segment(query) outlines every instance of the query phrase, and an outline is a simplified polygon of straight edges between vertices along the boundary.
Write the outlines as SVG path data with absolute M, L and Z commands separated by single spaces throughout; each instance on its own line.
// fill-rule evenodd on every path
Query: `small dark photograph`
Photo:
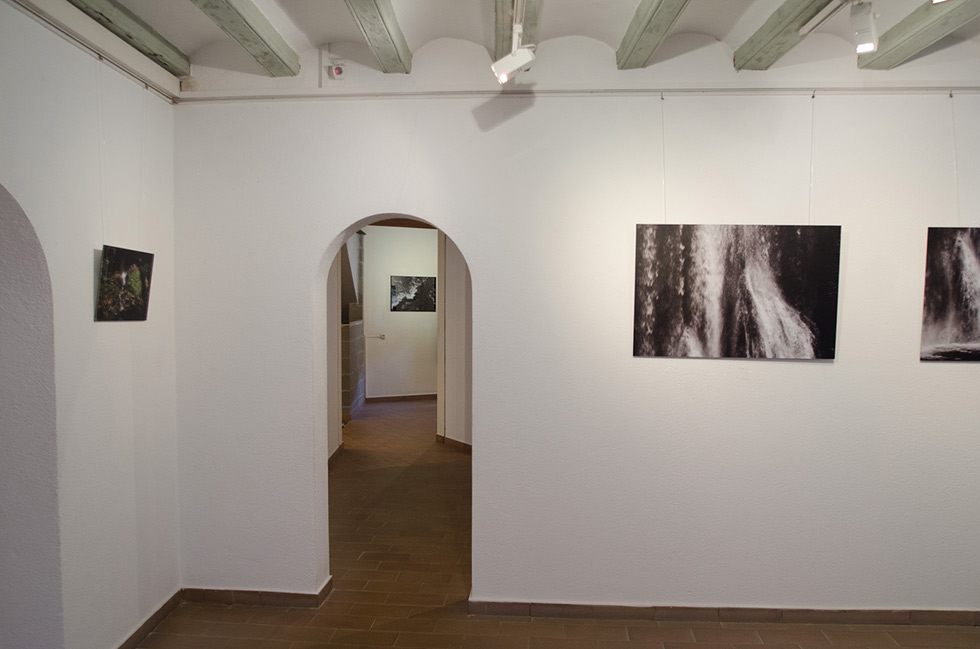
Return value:
M 637 225 L 634 309 L 634 356 L 795 359 L 831 359 L 835 357 L 841 229 L 837 226 L 683 225 Z
M 96 321 L 143 321 L 147 319 L 148 304 L 154 254 L 109 246 L 103 246 L 99 288 L 96 306 Z
M 980 228 L 929 228 L 928 233 L 920 359 L 928 361 L 980 361 Z
M 391 311 L 403 311 L 432 312 L 436 311 L 436 277 L 406 276 L 391 276 Z

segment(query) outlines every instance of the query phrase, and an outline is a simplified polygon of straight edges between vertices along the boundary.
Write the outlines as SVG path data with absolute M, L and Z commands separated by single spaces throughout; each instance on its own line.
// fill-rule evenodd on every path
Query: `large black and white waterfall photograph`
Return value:
M 761 358 L 780 359 L 833 359 L 835 354 L 840 255 L 840 226 L 701 225 L 637 225 L 634 309 L 634 356 L 653 357 Z
M 933 361 L 980 360 L 980 228 L 929 228 L 928 233 L 920 359 Z

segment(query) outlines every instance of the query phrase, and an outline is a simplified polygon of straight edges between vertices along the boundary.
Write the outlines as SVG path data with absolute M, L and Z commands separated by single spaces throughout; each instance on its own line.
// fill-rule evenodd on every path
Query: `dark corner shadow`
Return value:
M 528 84 L 515 86 L 511 88 L 503 88 L 499 94 L 473 109 L 472 113 L 481 131 L 488 132 L 533 107 L 536 99 L 533 89 L 535 84 Z

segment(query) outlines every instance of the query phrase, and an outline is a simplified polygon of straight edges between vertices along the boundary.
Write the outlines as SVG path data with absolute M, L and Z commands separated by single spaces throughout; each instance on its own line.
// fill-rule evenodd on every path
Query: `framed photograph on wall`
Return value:
M 408 276 L 391 276 L 391 294 L 390 311 L 399 311 L 432 312 L 436 311 L 436 277 Z
M 940 227 L 928 229 L 920 357 L 925 361 L 980 361 L 980 228 L 958 228 Z
M 147 317 L 154 255 L 151 253 L 104 245 L 103 248 L 95 317 L 96 321 L 145 321 Z
M 841 229 L 837 226 L 701 225 L 637 225 L 636 237 L 633 356 L 799 359 L 831 359 L 835 357 Z

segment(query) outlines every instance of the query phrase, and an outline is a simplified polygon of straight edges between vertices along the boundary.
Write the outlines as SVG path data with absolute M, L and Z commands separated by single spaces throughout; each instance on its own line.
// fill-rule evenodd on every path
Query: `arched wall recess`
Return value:
M 0 647 L 64 647 L 61 561 L 58 498 L 56 419 L 52 288 L 47 263 L 35 230 L 16 200 L 0 184 L 0 368 L 0 489 L 0 581 L 5 591 L 18 594 L 0 608 Z

